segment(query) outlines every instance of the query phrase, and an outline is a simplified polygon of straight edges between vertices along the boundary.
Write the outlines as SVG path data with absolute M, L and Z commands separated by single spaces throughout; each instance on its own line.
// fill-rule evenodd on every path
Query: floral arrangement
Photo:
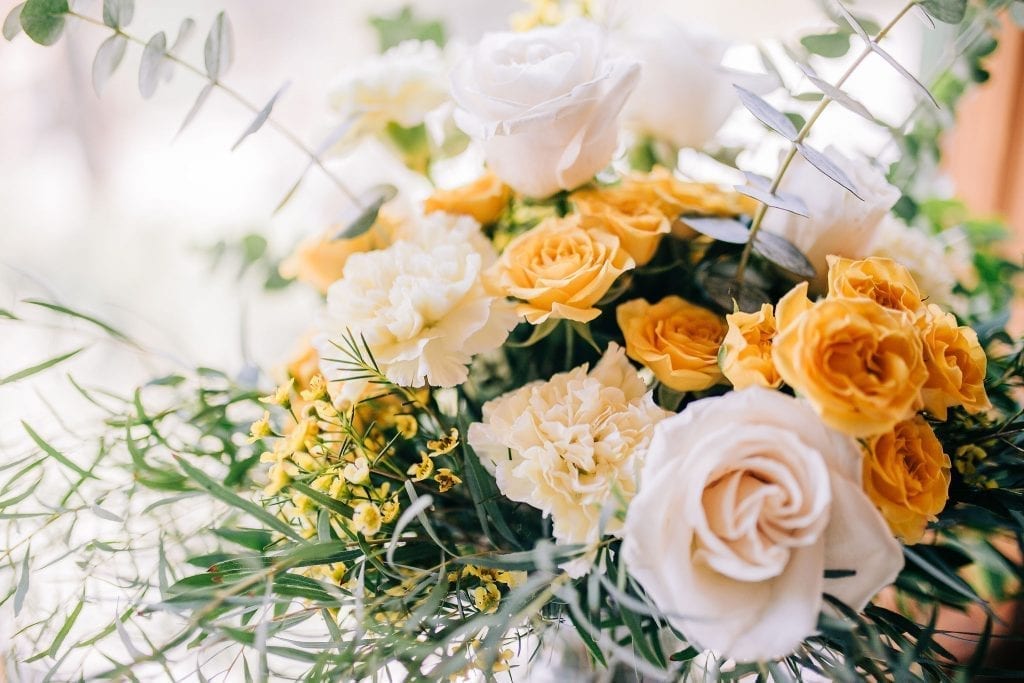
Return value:
M 342 77 L 327 98 L 337 124 L 309 160 L 330 176 L 330 160 L 369 138 L 384 144 L 414 173 L 433 181 L 453 159 L 475 163 L 475 175 L 418 196 L 387 185 L 359 194 L 334 177 L 353 209 L 345 220 L 300 243 L 279 265 L 280 278 L 324 294 L 307 330 L 295 330 L 296 356 L 256 382 L 206 368 L 162 376 L 109 408 L 103 450 L 123 453 L 136 490 L 165 495 L 147 510 L 203 496 L 223 505 L 223 515 L 205 529 L 217 547 L 195 555 L 189 536 L 160 541 L 157 585 L 140 580 L 103 633 L 77 641 L 72 650 L 120 638 L 128 653 L 87 676 L 126 677 L 175 665 L 183 648 L 238 647 L 248 674 L 320 680 L 490 678 L 502 671 L 526 681 L 534 652 L 558 650 L 564 666 L 615 670 L 655 681 L 707 676 L 725 679 L 950 679 L 982 672 L 995 621 L 989 605 L 1019 591 L 1024 482 L 1021 344 L 1004 330 L 1017 266 L 996 255 L 989 232 L 920 188 L 928 153 L 904 151 L 890 168 L 809 142 L 809 132 L 831 102 L 876 122 L 842 87 L 865 57 L 879 55 L 926 98 L 936 99 L 883 48 L 890 29 L 910 13 L 952 25 L 966 39 L 940 82 L 947 109 L 967 86 L 956 69 L 983 57 L 991 16 L 1007 2 L 910 1 L 882 27 L 836 4 L 834 32 L 803 37 L 804 57 L 794 50 L 813 110 L 784 112 L 786 76 L 766 57 L 764 74 L 725 69 L 726 42 L 665 21 L 619 29 L 592 4 L 536 1 L 512 25 L 460 50 L 445 48 L 443 26 L 404 13 L 376 20 L 385 51 Z M 187 67 L 208 79 L 187 125 L 230 68 L 232 32 L 222 13 L 204 42 L 204 69 L 188 63 L 161 33 L 146 42 L 127 34 L 134 7 L 124 0 L 104 1 L 102 22 L 71 9 L 64 0 L 27 0 L 4 23 L 5 34 L 53 44 L 67 21 L 92 22 L 112 32 L 93 65 L 99 87 L 135 41 L 143 45 L 138 84 L 150 95 L 169 67 Z M 782 145 L 774 177 L 738 172 L 734 153 L 714 140 L 730 114 Z M 958 659 L 936 625 L 941 613 L 980 607 L 984 616 L 974 655 Z M 84 598 L 60 626 L 47 619 L 32 626 L 43 659 L 60 672 Z M 22 610 L 36 556 L 9 548 L 12 606 Z M 702 180 L 679 151 L 698 147 L 741 180 L 729 185 Z M 96 477 L 26 424 L 35 451 L 86 482 Z M 816 74 L 836 43 L 863 43 L 835 81 Z M 100 320 L 52 302 L 33 302 L 51 314 L 76 317 L 129 345 L 133 341 Z M 0 493 L 6 511 L 43 492 L 17 475 Z M 269 122 L 278 94 L 256 114 L 243 139 Z M 139 624 L 158 614 L 175 627 L 147 637 Z M 67 360 L 57 357 L 2 381 L 20 380 Z M 892 127 L 898 146 L 922 133 Z M 99 494 L 88 510 L 115 518 Z M 297 201 L 301 177 L 282 202 Z

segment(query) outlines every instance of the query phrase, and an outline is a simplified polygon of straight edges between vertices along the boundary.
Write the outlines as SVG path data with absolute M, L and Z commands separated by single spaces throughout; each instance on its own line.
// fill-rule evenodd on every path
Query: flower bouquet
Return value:
M 16 475 L 0 492 L 0 509 L 15 514 L 46 489 L 28 483 L 20 463 L 44 463 L 77 482 L 41 526 L 71 524 L 82 514 L 122 520 L 104 501 L 145 502 L 144 516 L 206 501 L 216 512 L 189 534 L 161 531 L 155 553 L 125 542 L 139 573 L 120 582 L 118 607 L 83 595 L 76 606 L 23 626 L 39 653 L 15 651 L 20 672 L 42 663 L 57 677 L 207 677 L 192 651 L 230 650 L 248 677 L 320 680 L 491 678 L 504 671 L 519 681 L 560 666 L 571 677 L 601 671 L 651 680 L 953 679 L 991 670 L 984 655 L 999 621 L 990 604 L 1015 597 L 1020 586 L 1024 480 L 1021 343 L 1004 330 L 1018 266 L 997 255 L 988 231 L 929 186 L 936 133 L 991 46 L 992 15 L 1007 2 L 911 1 L 878 24 L 841 3 L 829 6 L 835 29 L 759 53 L 758 68 L 726 68 L 727 43 L 669 20 L 621 22 L 591 3 L 536 1 L 504 31 L 445 46 L 443 25 L 404 12 L 376 19 L 384 52 L 343 75 L 327 97 L 335 122 L 319 147 L 308 147 L 273 118 L 274 99 L 259 108 L 239 143 L 269 122 L 285 131 L 340 188 L 346 218 L 302 242 L 279 264 L 278 286 L 308 287 L 324 295 L 294 335 L 297 353 L 278 370 L 241 373 L 179 368 L 122 397 L 76 389 L 106 411 L 101 446 L 131 478 L 117 499 L 100 476 L 26 423 L 32 458 L 3 464 Z M 161 33 L 145 41 L 130 34 L 131 1 L 105 0 L 100 20 L 56 0 L 27 0 L 8 17 L 3 32 L 51 45 L 70 22 L 91 23 L 109 32 L 92 65 L 98 86 L 118 67 L 130 43 L 140 43 L 139 89 L 151 95 L 172 68 L 192 70 L 207 81 L 185 123 L 190 124 L 209 94 L 225 87 L 234 37 L 226 14 L 216 17 L 197 67 Z M 838 108 L 876 128 L 881 122 L 843 86 L 869 56 L 909 83 L 920 103 L 906 125 L 884 125 L 897 152 L 877 161 L 840 151 L 809 135 L 821 116 Z M 943 23 L 957 44 L 933 94 L 885 49 L 894 25 L 920 19 Z M 403 178 L 356 192 L 331 166 L 369 140 L 403 162 Z M 43 554 L 16 544 L 5 551 L 8 606 L 21 613 Z M 968 608 L 981 615 L 966 654 L 953 648 L 942 615 Z M 54 302 L 25 303 L 99 328 L 122 345 L 136 342 L 97 318 Z M 78 637 L 83 607 L 110 625 Z M 82 568 L 120 547 L 94 538 Z M 736 148 L 720 132 L 728 120 L 752 136 Z M 22 380 L 68 359 L 55 357 L 1 381 Z M 759 147 L 770 150 L 759 174 L 743 168 Z M 27 539 L 42 532 L 28 515 L 16 523 Z M 280 204 L 302 200 L 302 175 Z

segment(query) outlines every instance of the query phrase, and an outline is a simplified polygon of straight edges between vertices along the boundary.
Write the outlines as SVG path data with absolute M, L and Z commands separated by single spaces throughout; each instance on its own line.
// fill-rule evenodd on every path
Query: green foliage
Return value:
M 45 46 L 51 45 L 57 42 L 61 36 L 65 23 L 65 18 L 69 11 L 68 0 L 27 0 L 21 8 L 20 17 L 21 26 L 27 35 L 35 42 Z
M 967 0 L 921 0 L 921 6 L 932 16 L 941 21 L 952 24 L 958 24 L 964 20 L 967 7 Z
M 407 5 L 403 7 L 391 16 L 375 16 L 369 20 L 371 25 L 377 31 L 379 48 L 382 53 L 406 40 L 432 41 L 440 47 L 444 47 L 446 40 L 444 26 L 439 21 L 421 19 L 415 16 L 411 7 Z

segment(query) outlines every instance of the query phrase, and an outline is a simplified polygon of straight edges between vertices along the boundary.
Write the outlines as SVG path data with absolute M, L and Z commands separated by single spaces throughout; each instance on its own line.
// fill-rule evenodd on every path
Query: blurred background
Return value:
M 175 135 L 204 81 L 180 69 L 146 101 L 136 87 L 139 47 L 130 45 L 125 62 L 97 98 L 90 76 L 92 57 L 109 31 L 70 19 L 60 43 L 48 49 L 34 44 L 23 35 L 0 43 L 0 309 L 42 324 L 27 326 L 0 317 L 0 377 L 82 345 L 83 333 L 89 346 L 68 365 L 24 384 L 0 387 L 0 460 L 26 447 L 20 420 L 51 426 L 55 415 L 73 430 L 94 418 L 71 393 L 64 372 L 72 370 L 78 382 L 120 393 L 171 369 L 205 365 L 236 373 L 248 366 L 268 368 L 282 362 L 314 320 L 318 296 L 302 286 L 267 293 L 265 271 L 242 268 L 230 245 L 246 249 L 245 235 L 264 234 L 267 253 L 282 256 L 303 237 L 323 231 L 346 207 L 348 200 L 314 168 L 290 203 L 275 215 L 274 208 L 306 167 L 307 158 L 269 126 L 230 150 L 253 115 L 217 91 L 187 129 Z M 287 81 L 291 85 L 275 107 L 273 116 L 310 147 L 333 125 L 326 102 L 327 89 L 342 71 L 378 49 L 369 16 L 394 14 L 406 2 L 390 0 L 305 0 L 301 4 L 267 0 L 178 1 L 173 3 L 139 0 L 129 33 L 145 38 L 162 29 L 173 38 L 184 16 L 197 20 L 197 31 L 181 54 L 194 64 L 202 64 L 202 40 L 218 11 L 227 11 L 235 30 L 235 63 L 224 81 L 260 106 Z M 943 143 L 947 153 L 939 194 L 960 194 L 976 213 L 1005 215 L 1017 235 L 1007 248 L 1019 255 L 1024 247 L 1024 33 L 1006 21 L 997 53 L 988 62 L 991 80 L 968 95 L 953 132 Z M 617 14 L 664 12 L 707 27 L 737 42 L 793 39 L 831 24 L 814 0 L 716 0 L 637 0 L 613 6 Z M 508 14 L 524 7 L 518 0 L 423 0 L 414 4 L 418 16 L 442 21 L 452 41 L 474 42 L 484 30 L 506 28 Z M 890 121 L 900 121 L 917 104 L 906 85 L 880 60 L 870 60 L 850 83 L 850 90 L 873 111 Z M 817 139 L 872 156 L 892 153 L 883 136 L 854 116 L 830 110 L 815 131 Z M 330 164 L 354 190 L 406 175 L 404 168 L 381 149 L 366 146 Z M 912 71 L 924 74 L 944 34 L 914 17 L 900 24 L 887 48 Z M 107 342 L 86 323 L 74 324 L 22 303 L 36 296 L 94 315 L 137 338 L 151 353 L 138 352 Z M 856 6 L 863 14 L 887 20 L 897 2 L 861 0 Z M 732 134 L 758 141 L 764 132 L 740 111 Z M 79 0 L 76 12 L 99 18 L 101 0 Z M 17 1 L 1 0 L 0 15 L 5 16 Z M 771 164 L 772 149 L 750 164 Z M 47 435 L 59 446 L 62 438 L 54 427 Z M 741 65 L 750 55 L 739 50 L 734 60 Z

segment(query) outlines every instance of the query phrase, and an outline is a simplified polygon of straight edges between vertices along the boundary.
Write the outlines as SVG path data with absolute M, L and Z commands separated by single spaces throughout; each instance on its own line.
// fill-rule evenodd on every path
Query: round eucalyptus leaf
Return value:
M 688 216 L 683 215 L 676 219 L 685 225 L 702 234 L 720 241 L 736 244 L 745 244 L 749 237 L 749 231 L 746 225 L 735 219 L 727 218 Z
M 815 268 L 803 253 L 789 241 L 776 234 L 762 230 L 757 233 L 754 242 L 753 250 L 762 257 L 789 272 L 804 278 L 813 278 L 816 274 Z
M 26 34 L 34 41 L 42 45 L 52 45 L 58 40 L 63 30 L 65 22 L 65 16 L 69 11 L 68 0 L 28 0 L 21 9 L 20 16 L 21 25 Z

